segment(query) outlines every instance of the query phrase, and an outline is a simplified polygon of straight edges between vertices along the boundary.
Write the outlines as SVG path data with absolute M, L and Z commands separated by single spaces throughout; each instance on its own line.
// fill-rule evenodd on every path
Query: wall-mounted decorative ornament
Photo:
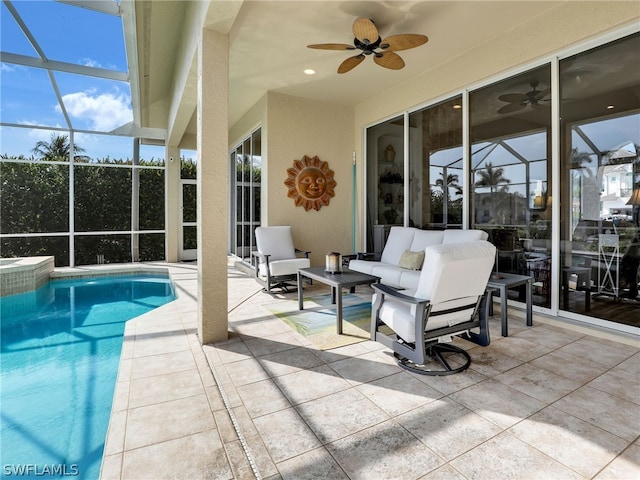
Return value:
M 294 160 L 293 167 L 287 169 L 288 177 L 284 183 L 289 189 L 287 195 L 290 198 L 294 199 L 295 205 L 304 207 L 306 211 L 313 209 L 317 211 L 323 206 L 328 206 L 331 197 L 335 195 L 334 189 L 337 183 L 334 179 L 334 173 L 329 167 L 327 162 L 321 160 L 316 156 L 311 158 L 305 155 L 301 160 Z
M 394 162 L 395 160 L 396 153 L 394 147 L 390 144 L 385 148 L 384 153 L 385 157 L 385 161 L 390 162 Z

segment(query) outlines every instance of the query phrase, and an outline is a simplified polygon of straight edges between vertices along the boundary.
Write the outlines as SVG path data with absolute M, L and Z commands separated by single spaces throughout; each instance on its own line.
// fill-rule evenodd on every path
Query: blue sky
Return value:
M 13 5 L 48 59 L 81 65 L 97 67 L 123 72 L 128 71 L 121 18 L 49 0 L 13 0 Z M 132 120 L 130 89 L 128 83 L 66 73 L 55 72 L 55 79 L 74 128 L 93 131 L 109 131 Z M 19 124 L 66 128 L 67 124 L 61 110 L 46 70 L 6 63 L 1 63 L 0 68 L 0 114 L 3 122 Z M 132 154 L 132 140 L 128 138 L 77 133 L 74 140 L 92 157 L 130 158 Z M 0 153 L 29 155 L 36 142 L 50 139 L 53 130 L 0 127 Z M 38 55 L 3 2 L 0 6 L 0 41 L 3 51 L 38 58 Z M 156 157 L 161 153 L 154 149 Z

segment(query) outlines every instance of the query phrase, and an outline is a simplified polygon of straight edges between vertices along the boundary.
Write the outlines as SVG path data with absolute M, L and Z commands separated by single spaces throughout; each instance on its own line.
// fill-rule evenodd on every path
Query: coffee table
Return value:
M 342 335 L 342 288 L 352 288 L 358 285 L 369 285 L 379 281 L 379 277 L 366 274 L 345 269 L 340 273 L 331 274 L 325 271 L 325 267 L 311 267 L 307 268 L 298 269 L 297 277 L 298 287 L 298 301 L 300 310 L 304 310 L 303 299 L 304 295 L 303 288 L 303 277 L 311 279 L 327 285 L 331 287 L 332 295 L 332 303 L 336 303 L 337 329 L 337 333 Z

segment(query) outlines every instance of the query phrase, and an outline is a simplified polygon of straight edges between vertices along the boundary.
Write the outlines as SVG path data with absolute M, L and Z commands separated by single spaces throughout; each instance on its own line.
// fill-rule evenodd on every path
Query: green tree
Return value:
M 494 167 L 491 162 L 487 162 L 484 168 L 475 170 L 478 178 L 475 183 L 475 187 L 489 187 L 490 191 L 490 195 L 484 194 L 475 194 L 478 199 L 478 205 L 488 207 L 490 212 L 489 215 L 489 223 L 500 223 L 500 218 L 504 216 L 504 210 L 509 208 L 508 197 L 509 186 L 510 180 L 504 176 L 504 168 L 500 167 Z
M 492 194 L 498 191 L 508 191 L 508 186 L 504 185 L 498 189 L 498 185 L 503 184 L 510 183 L 510 180 L 504 177 L 504 168 L 500 167 L 494 167 L 491 162 L 488 162 L 484 169 L 480 169 L 476 171 L 477 174 L 480 178 L 475 182 L 475 186 L 482 187 L 489 187 Z
M 71 148 L 68 135 L 58 135 L 52 132 L 50 142 L 38 141 L 32 151 L 40 160 L 55 161 L 60 160 L 64 161 L 70 159 Z M 74 159 L 83 160 L 89 159 L 86 155 L 77 155 L 85 151 L 83 148 L 76 144 L 74 144 Z
M 588 163 L 589 165 L 593 160 L 592 154 L 583 151 L 579 151 L 577 147 L 573 147 L 569 155 L 569 162 L 572 169 L 586 168 Z
M 440 174 L 443 178 L 437 179 L 435 184 L 443 189 L 446 195 L 447 201 L 451 200 L 450 199 L 449 192 L 449 188 L 454 188 L 457 194 L 460 195 L 462 194 L 462 187 L 458 184 L 459 176 L 455 174 L 448 174 L 446 181 L 446 187 L 444 181 L 444 173 L 440 171 Z
M 35 157 L 0 155 L 0 170 L 0 231 L 4 234 L 36 233 L 42 236 L 2 238 L 0 249 L 3 257 L 53 255 L 57 266 L 69 265 L 69 236 L 50 236 L 69 231 L 69 177 L 70 165 L 61 162 L 68 159 L 69 149 L 67 136 L 53 136 L 50 142 L 38 142 L 33 150 Z M 130 165 L 131 161 L 106 157 L 92 164 L 80 162 L 74 166 L 74 251 L 74 260 L 77 265 L 96 263 L 96 255 L 101 254 L 110 263 L 131 261 L 131 231 L 132 168 L 114 168 L 113 165 Z M 164 170 L 152 168 L 139 168 L 139 225 L 139 254 L 144 261 L 164 259 L 164 234 L 145 233 L 145 230 L 160 230 L 164 228 Z M 162 166 L 162 161 L 141 159 L 140 164 L 151 167 Z M 117 234 L 83 235 L 87 231 L 98 232 L 122 232 Z M 190 162 L 187 168 L 195 178 L 196 163 Z M 43 163 L 35 159 L 49 159 L 55 163 Z M 90 157 L 75 156 L 76 160 Z

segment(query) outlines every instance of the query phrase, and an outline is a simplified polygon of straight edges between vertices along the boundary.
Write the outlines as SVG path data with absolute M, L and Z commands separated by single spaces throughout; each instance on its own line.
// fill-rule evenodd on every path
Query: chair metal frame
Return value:
M 406 295 L 394 288 L 383 284 L 372 284 L 373 289 L 378 293 L 372 307 L 371 330 L 371 340 L 379 342 L 391 349 L 398 364 L 403 368 L 416 373 L 435 376 L 455 374 L 466 370 L 471 363 L 471 357 L 464 349 L 447 343 L 440 343 L 439 337 L 457 336 L 481 346 L 488 346 L 490 342 L 488 319 L 489 304 L 486 291 L 473 303 L 450 310 L 432 312 L 433 305 L 427 300 Z M 379 312 L 388 297 L 408 305 L 415 305 L 415 343 L 407 343 L 394 332 L 388 333 L 390 329 L 379 317 Z M 451 326 L 426 330 L 429 320 L 443 314 L 469 309 L 473 309 L 469 319 Z M 463 364 L 454 368 L 444 356 L 458 357 L 457 363 Z M 435 360 L 442 369 L 435 369 L 430 365 L 426 365 L 430 360 Z M 480 328 L 479 333 L 471 332 L 476 328 Z
M 287 293 L 297 290 L 297 272 L 292 274 L 273 276 L 270 271 L 269 259 L 271 255 L 262 253 L 258 251 L 253 251 L 251 254 L 251 262 L 254 266 L 254 274 L 255 278 L 264 288 L 264 290 L 271 294 L 271 289 L 278 288 Z M 297 256 L 302 256 L 299 258 L 309 258 L 310 251 L 306 251 L 295 248 L 295 252 Z M 259 273 L 259 267 L 261 263 L 265 263 L 266 278 L 261 277 Z M 292 284 L 287 282 L 295 282 Z

